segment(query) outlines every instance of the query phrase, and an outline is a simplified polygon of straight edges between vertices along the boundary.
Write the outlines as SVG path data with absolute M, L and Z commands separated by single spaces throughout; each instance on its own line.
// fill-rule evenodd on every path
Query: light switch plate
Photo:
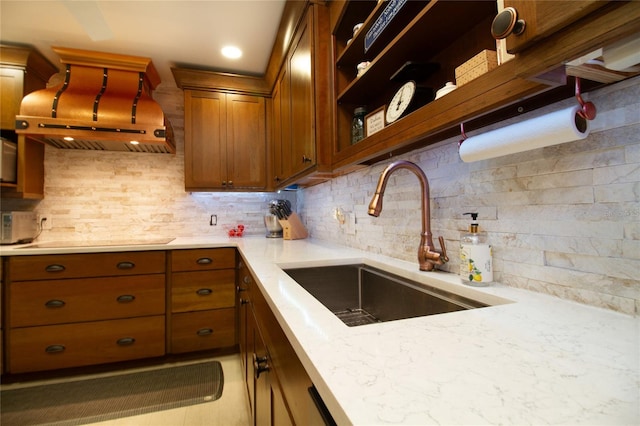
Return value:
M 351 212 L 347 212 L 346 214 L 345 212 L 345 233 L 349 235 L 355 235 L 356 233 L 356 218 L 355 213 Z

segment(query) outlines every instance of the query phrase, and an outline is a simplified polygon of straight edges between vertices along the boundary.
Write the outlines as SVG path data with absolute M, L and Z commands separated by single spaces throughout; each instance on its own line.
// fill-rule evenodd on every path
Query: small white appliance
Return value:
M 1 222 L 1 244 L 29 243 L 37 236 L 37 218 L 35 212 L 15 211 L 6 211 L 4 212 L 0 212 Z

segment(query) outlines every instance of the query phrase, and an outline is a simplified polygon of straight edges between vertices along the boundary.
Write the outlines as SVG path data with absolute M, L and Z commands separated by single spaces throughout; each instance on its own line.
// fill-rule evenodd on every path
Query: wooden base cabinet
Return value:
M 326 425 L 311 397 L 309 391 L 313 384 L 268 305 L 249 270 L 241 261 L 239 271 L 238 300 L 242 301 L 240 312 L 240 340 L 241 355 L 253 419 L 253 424 L 257 426 L 306 425 Z
M 13 256 L 5 260 L 5 293 L 6 367 L 8 373 L 21 373 L 91 365 L 161 356 L 165 354 L 165 251 L 31 256 Z
M 168 338 L 169 352 L 175 354 L 235 346 L 237 342 L 236 324 L 237 320 L 236 301 L 236 250 L 232 248 L 220 248 L 218 249 L 203 249 L 175 250 L 171 252 L 170 316 L 168 320 L 170 333 Z

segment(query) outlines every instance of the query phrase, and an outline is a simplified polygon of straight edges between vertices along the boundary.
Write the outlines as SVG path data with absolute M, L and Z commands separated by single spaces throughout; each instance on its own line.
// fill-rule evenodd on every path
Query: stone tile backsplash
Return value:
M 640 309 L 640 80 L 636 78 L 585 95 L 599 108 L 590 136 L 584 140 L 474 163 L 462 163 L 457 152 L 457 137 L 396 157 L 416 162 L 423 168 L 431 184 L 432 235 L 445 237 L 451 262 L 444 269 L 457 274 L 460 232 L 468 226 L 469 219 L 461 214 L 477 210 L 481 227 L 487 231 L 494 248 L 495 279 L 509 286 L 526 288 L 591 305 L 636 315 Z M 34 209 L 51 217 L 53 229 L 43 232 L 39 240 L 136 239 L 170 237 L 224 236 L 229 228 L 243 222 L 249 235 L 264 235 L 263 215 L 271 198 L 288 198 L 296 205 L 312 237 L 415 262 L 420 230 L 420 197 L 418 181 L 411 173 L 399 172 L 390 178 L 384 201 L 384 210 L 378 219 L 367 216 L 367 207 L 381 172 L 389 160 L 297 192 L 271 193 L 185 193 L 183 160 L 184 114 L 182 90 L 161 85 L 154 95 L 175 127 L 178 155 L 67 151 L 47 147 L 45 161 L 45 200 L 35 202 L 3 200 L 3 209 Z M 354 214 L 357 221 L 353 235 L 332 217 L 335 207 Z M 568 100 L 492 127 L 498 127 L 574 103 Z M 218 215 L 218 226 L 209 226 L 209 215 Z
M 298 196 L 300 210 L 313 237 L 415 262 L 421 229 L 419 182 L 413 174 L 401 171 L 393 174 L 387 186 L 380 218 L 368 217 L 367 208 L 375 189 L 380 172 L 393 160 L 406 159 L 419 164 L 430 180 L 432 231 L 435 240 L 440 234 L 445 238 L 450 261 L 443 269 L 457 274 L 460 234 L 470 222 L 463 212 L 478 211 L 480 226 L 486 231 L 493 246 L 494 278 L 504 284 L 546 293 L 583 303 L 637 315 L 640 307 L 640 79 L 636 78 L 588 94 L 598 109 L 598 115 L 591 125 L 591 135 L 584 140 L 472 163 L 462 163 L 457 152 L 459 136 L 307 189 Z M 346 228 L 331 217 L 334 207 L 354 213 L 357 221 L 355 234 L 348 234 Z M 499 127 L 571 105 L 577 101 L 570 99 L 482 130 Z

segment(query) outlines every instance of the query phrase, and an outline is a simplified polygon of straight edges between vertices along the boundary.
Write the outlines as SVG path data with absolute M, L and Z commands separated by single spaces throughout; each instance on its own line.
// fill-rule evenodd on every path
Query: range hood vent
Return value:
M 19 114 L 16 118 L 16 133 L 27 135 L 57 148 L 64 149 L 175 154 L 175 146 L 172 129 L 160 106 L 150 95 L 160 82 L 158 73 L 150 59 L 139 57 L 57 47 L 53 47 L 54 52 L 58 54 L 66 70 L 53 76 L 48 87 L 31 93 L 23 98 Z

